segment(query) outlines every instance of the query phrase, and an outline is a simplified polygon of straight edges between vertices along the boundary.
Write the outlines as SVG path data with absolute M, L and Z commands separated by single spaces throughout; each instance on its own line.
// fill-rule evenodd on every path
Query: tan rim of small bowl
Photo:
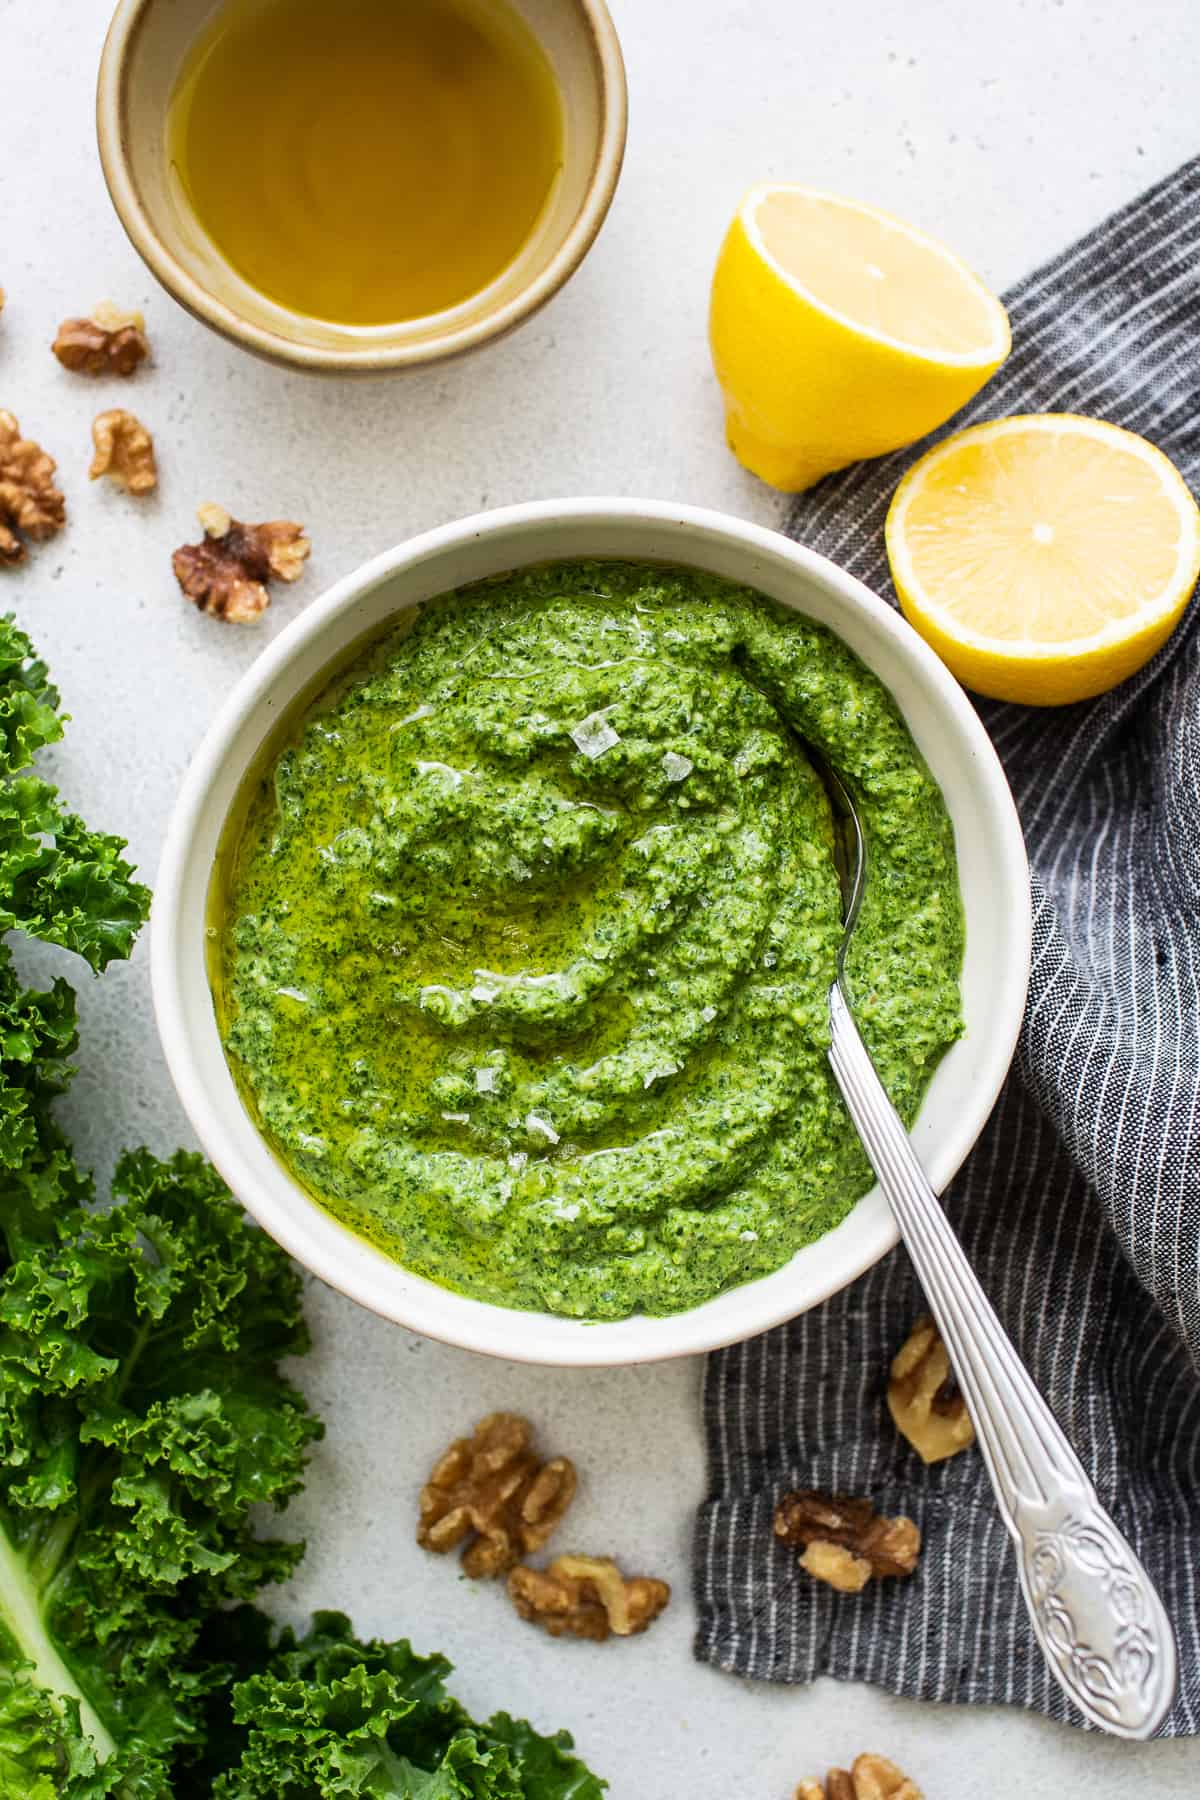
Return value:
M 119 0 L 106 37 L 99 68 L 96 99 L 97 138 L 102 169 L 114 207 L 132 244 L 159 282 L 188 312 L 243 348 L 278 364 L 331 373 L 373 373 L 418 366 L 455 357 L 507 334 L 553 297 L 579 266 L 595 239 L 610 207 L 623 162 L 627 127 L 627 85 L 620 41 L 604 0 L 574 0 L 590 35 L 599 78 L 600 130 L 586 197 L 571 227 L 547 266 L 522 290 L 486 316 L 419 343 L 347 348 L 316 347 L 286 338 L 249 321 L 206 289 L 169 250 L 152 224 L 131 172 L 128 143 L 126 74 L 133 48 L 154 0 Z

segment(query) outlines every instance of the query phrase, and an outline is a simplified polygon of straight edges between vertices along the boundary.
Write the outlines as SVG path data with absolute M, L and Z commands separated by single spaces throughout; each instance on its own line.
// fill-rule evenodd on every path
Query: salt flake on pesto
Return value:
M 594 761 L 620 742 L 619 733 L 609 724 L 606 712 L 595 712 L 570 729 L 569 735 L 583 755 Z

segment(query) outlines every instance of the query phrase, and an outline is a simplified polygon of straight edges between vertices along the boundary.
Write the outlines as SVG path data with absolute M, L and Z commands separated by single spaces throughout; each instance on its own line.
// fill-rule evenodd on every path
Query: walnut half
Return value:
M 670 1600 L 670 1585 L 655 1578 L 640 1576 L 625 1579 L 613 1560 L 569 1554 L 555 1559 L 544 1571 L 522 1565 L 514 1569 L 508 1577 L 508 1593 L 520 1617 L 538 1624 L 552 1636 L 570 1635 L 599 1642 L 613 1635 L 625 1637 L 643 1632 L 662 1612 Z
M 443 1555 L 468 1539 L 461 1560 L 465 1574 L 474 1578 L 490 1578 L 506 1573 L 524 1555 L 544 1545 L 568 1509 L 577 1488 L 573 1463 L 562 1457 L 541 1463 L 528 1421 L 516 1414 L 498 1412 L 481 1419 L 471 1439 L 457 1439 L 436 1463 L 420 1496 L 417 1541 L 426 1549 Z
M 812 1489 L 784 1494 L 775 1509 L 774 1534 L 786 1545 L 804 1548 L 799 1564 L 815 1577 L 844 1592 L 859 1592 L 872 1577 L 907 1577 L 916 1567 L 921 1541 L 918 1526 L 908 1517 L 889 1519 L 876 1514 L 868 1499 L 823 1494 Z
M 0 565 L 15 565 L 23 561 L 27 550 L 23 540 L 44 541 L 60 530 L 65 521 L 65 499 L 53 482 L 57 462 L 35 442 L 22 438 L 16 417 L 0 409 Z
M 94 376 L 112 374 L 128 378 L 150 354 L 141 312 L 124 312 L 108 300 L 97 304 L 90 316 L 63 320 L 51 348 L 58 361 L 70 371 Z
M 149 432 L 131 412 L 123 409 L 111 409 L 98 415 L 93 423 L 92 434 L 95 451 L 88 473 L 92 481 L 104 475 L 134 496 L 143 496 L 157 488 L 157 469 L 153 441 Z
M 274 521 L 249 526 L 233 519 L 225 509 L 208 502 L 197 510 L 206 535 L 199 544 L 183 546 L 173 553 L 172 564 L 180 589 L 199 609 L 231 623 L 251 623 L 270 605 L 267 584 L 274 577 L 290 583 L 300 576 L 312 548 L 302 526 L 290 521 Z
M 908 1338 L 891 1363 L 887 1397 L 889 1411 L 899 1431 L 928 1465 L 950 1457 L 975 1442 L 974 1428 L 963 1397 L 955 1381 L 946 1349 L 932 1317 L 923 1314 L 915 1323 Z
M 892 1763 L 885 1758 L 871 1754 L 864 1754 L 856 1758 L 851 1770 L 831 1769 L 827 1774 L 824 1786 L 816 1779 L 801 1781 L 795 1792 L 794 1800 L 924 1800 L 921 1790 Z

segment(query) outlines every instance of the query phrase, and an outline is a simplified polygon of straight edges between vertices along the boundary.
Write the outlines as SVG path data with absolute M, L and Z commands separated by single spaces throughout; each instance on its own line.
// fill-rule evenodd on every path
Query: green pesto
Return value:
M 832 633 L 748 590 L 691 570 L 592 561 L 527 569 L 429 602 L 412 628 L 373 646 L 314 703 L 261 782 L 228 874 L 220 936 L 221 1002 L 229 1052 L 249 1102 L 281 1157 L 325 1207 L 415 1271 L 482 1299 L 598 1320 L 679 1310 L 773 1269 L 838 1222 L 873 1179 L 827 1068 L 827 998 L 841 929 L 829 804 L 799 740 L 819 745 L 855 791 L 869 836 L 870 877 L 848 971 L 856 1013 L 892 1099 L 910 1122 L 937 1061 L 961 1029 L 959 982 L 963 936 L 952 829 L 942 798 L 885 689 Z

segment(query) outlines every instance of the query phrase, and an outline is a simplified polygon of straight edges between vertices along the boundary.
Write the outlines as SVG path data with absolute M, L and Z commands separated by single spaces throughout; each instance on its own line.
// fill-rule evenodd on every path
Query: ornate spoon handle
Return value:
M 1102 1505 L 1090 1480 L 1001 1325 L 917 1160 L 899 1116 L 892 1107 L 837 983 L 830 994 L 832 1069 L 856 1128 L 897 1219 L 966 1399 L 1006 1527 L 1016 1547 L 1022 1589 L 1037 1639 L 1056 1678 L 1079 1710 L 1094 1724 L 1125 1739 L 1149 1739 L 1170 1710 L 1176 1691 L 1177 1659 L 1174 1635 L 1163 1605 L 1145 1569 Z

